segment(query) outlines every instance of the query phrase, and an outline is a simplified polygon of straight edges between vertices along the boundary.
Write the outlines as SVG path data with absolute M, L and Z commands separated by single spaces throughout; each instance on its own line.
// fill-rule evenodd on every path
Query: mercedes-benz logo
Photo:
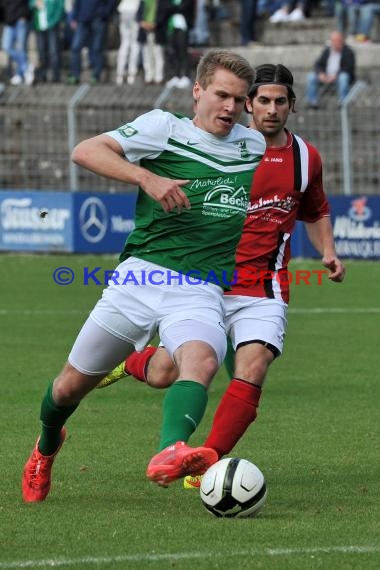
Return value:
M 96 243 L 102 240 L 106 233 L 108 225 L 108 215 L 106 207 L 100 199 L 96 197 L 90 197 L 84 201 L 80 209 L 79 215 L 80 229 L 83 236 L 89 243 Z

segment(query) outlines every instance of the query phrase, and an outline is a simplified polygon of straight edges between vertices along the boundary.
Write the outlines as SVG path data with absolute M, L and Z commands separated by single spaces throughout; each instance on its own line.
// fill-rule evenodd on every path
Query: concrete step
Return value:
M 258 42 L 267 46 L 292 45 L 307 45 L 314 44 L 319 46 L 325 42 L 334 28 L 334 22 L 333 18 L 319 17 L 306 18 L 303 22 L 271 24 L 269 21 L 269 16 L 265 15 L 257 19 L 256 26 L 256 33 Z M 218 22 L 214 22 L 210 24 L 211 41 L 211 46 L 219 46 L 223 45 L 234 46 L 240 46 L 240 36 L 239 27 L 240 23 L 238 19 L 229 19 L 229 20 Z
M 271 46 L 263 45 L 259 45 L 252 47 L 237 47 L 233 50 L 247 58 L 250 63 L 255 66 L 265 63 L 281 63 L 292 69 L 297 69 L 307 71 L 311 70 L 316 59 L 323 49 L 324 42 L 323 41 L 318 44 L 304 44 L 301 49 L 299 45 L 275 45 Z M 357 68 L 359 73 L 365 70 L 377 75 L 378 81 L 380 66 L 380 44 L 358 44 L 353 47 L 356 57 Z

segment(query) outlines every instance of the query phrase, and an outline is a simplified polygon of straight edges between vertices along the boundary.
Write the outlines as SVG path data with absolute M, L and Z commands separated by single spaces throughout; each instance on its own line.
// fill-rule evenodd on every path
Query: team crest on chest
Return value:
M 251 158 L 251 155 L 247 147 L 246 141 L 245 140 L 237 143 L 237 145 L 239 148 L 240 154 L 240 158 L 243 159 L 247 159 Z

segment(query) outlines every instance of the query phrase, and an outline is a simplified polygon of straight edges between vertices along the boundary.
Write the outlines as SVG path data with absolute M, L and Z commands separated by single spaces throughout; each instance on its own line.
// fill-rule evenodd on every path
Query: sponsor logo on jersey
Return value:
M 247 210 L 247 214 L 251 214 L 260 210 L 264 210 L 268 209 L 273 208 L 287 212 L 291 211 L 297 206 L 297 202 L 290 196 L 287 196 L 281 199 L 276 193 L 272 198 L 268 198 L 264 199 L 261 196 L 257 201 L 249 202 Z
M 134 135 L 138 132 L 135 128 L 130 125 L 126 124 L 118 129 L 118 132 L 123 136 L 127 138 L 128 138 Z
M 202 214 L 205 215 L 224 218 L 228 218 L 234 215 L 240 214 L 245 217 L 248 203 L 247 193 L 243 185 L 236 189 L 235 187 L 224 185 L 218 185 L 206 193 L 203 204 L 203 209 Z
M 189 187 L 190 190 L 197 190 L 202 189 L 207 191 L 208 189 L 216 187 L 227 186 L 236 187 L 237 176 L 227 176 L 225 177 L 221 176 L 217 178 L 194 179 L 191 183 Z
M 264 162 L 269 163 L 282 163 L 284 162 L 284 158 L 282 157 L 274 157 L 268 158 L 270 157 L 264 157 Z

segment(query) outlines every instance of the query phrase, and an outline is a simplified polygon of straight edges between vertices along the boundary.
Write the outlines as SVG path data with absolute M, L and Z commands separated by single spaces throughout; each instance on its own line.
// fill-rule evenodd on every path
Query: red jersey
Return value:
M 236 266 L 233 285 L 227 294 L 274 298 L 281 299 L 288 304 L 290 277 L 286 270 L 291 256 L 290 239 L 297 219 L 312 223 L 329 214 L 329 206 L 323 188 L 321 158 L 316 148 L 293 133 L 287 131 L 287 143 L 284 147 L 274 148 L 267 148 L 263 158 L 255 172 L 250 194 L 250 200 L 241 238 L 236 253 Z

